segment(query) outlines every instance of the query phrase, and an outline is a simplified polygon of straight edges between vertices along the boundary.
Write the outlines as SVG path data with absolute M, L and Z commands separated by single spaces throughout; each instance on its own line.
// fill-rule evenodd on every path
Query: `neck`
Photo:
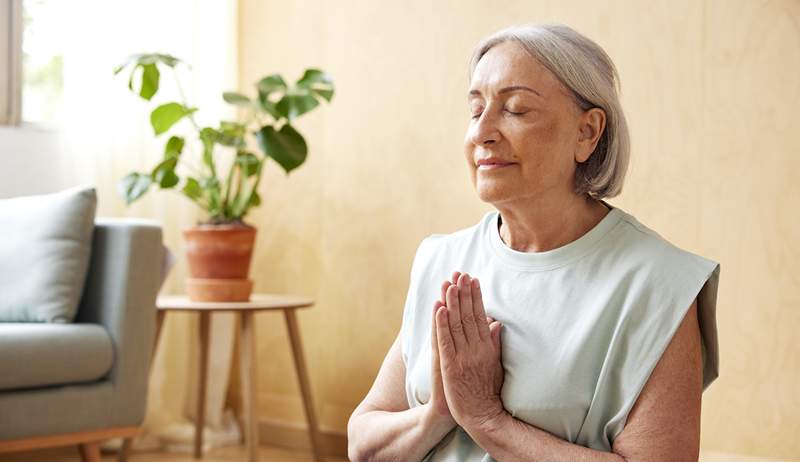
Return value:
M 501 215 L 500 236 L 504 243 L 515 250 L 523 252 L 543 252 L 561 247 L 576 240 L 588 232 L 607 215 L 609 209 L 598 200 L 589 197 L 571 194 L 558 200 L 539 200 L 531 198 L 495 205 Z

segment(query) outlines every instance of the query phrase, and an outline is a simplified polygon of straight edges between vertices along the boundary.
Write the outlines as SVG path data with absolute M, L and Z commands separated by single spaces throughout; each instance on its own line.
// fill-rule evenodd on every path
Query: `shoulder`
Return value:
M 670 283 L 670 281 L 685 284 L 700 278 L 707 278 L 719 263 L 682 248 L 673 243 L 656 231 L 642 223 L 635 217 L 623 211 L 620 223 L 617 239 L 621 250 L 617 253 L 618 257 L 627 260 L 626 266 L 631 266 L 648 274 L 658 282 Z
M 423 263 L 430 263 L 439 260 L 449 260 L 481 245 L 482 239 L 489 225 L 497 214 L 496 210 L 491 212 L 486 212 L 476 224 L 448 233 L 438 233 L 430 234 L 421 241 L 417 249 L 414 261 L 416 265 Z

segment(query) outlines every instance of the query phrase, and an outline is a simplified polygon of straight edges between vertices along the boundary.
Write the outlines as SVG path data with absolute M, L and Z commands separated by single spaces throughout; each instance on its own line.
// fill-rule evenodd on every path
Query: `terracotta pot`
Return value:
M 226 224 L 224 225 L 199 225 L 183 230 L 186 247 L 189 275 L 187 279 L 186 290 L 190 299 L 194 301 L 247 301 L 252 291 L 252 282 L 248 277 L 257 228 L 242 224 Z

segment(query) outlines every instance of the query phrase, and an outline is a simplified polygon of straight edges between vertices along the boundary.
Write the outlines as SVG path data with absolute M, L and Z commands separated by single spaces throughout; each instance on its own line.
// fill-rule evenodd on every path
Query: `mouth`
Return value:
M 477 170 L 482 171 L 498 170 L 509 166 L 516 165 L 516 163 L 490 159 L 485 160 L 481 160 L 477 162 Z

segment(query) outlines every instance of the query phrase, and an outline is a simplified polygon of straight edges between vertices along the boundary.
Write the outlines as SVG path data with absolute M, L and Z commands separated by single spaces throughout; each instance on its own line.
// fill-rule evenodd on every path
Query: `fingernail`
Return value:
M 478 279 L 477 278 L 473 281 L 475 281 L 475 287 L 479 289 L 480 288 L 480 284 Z

